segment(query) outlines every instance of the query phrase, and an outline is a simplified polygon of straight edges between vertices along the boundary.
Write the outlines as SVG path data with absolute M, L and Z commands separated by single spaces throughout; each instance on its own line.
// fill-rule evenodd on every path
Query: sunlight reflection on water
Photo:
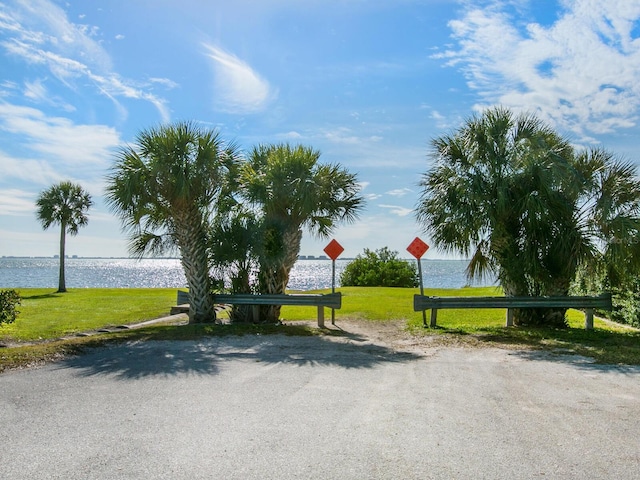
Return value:
M 68 288 L 185 288 L 186 282 L 179 259 L 110 259 L 68 258 L 66 262 L 66 283 Z M 54 258 L 0 258 L 0 288 L 57 288 L 59 261 Z M 469 284 L 464 273 L 466 262 L 455 260 L 422 260 L 424 288 L 459 288 Z M 331 288 L 332 262 L 328 260 L 314 260 L 298 260 L 291 273 L 288 289 L 297 290 L 311 290 Z M 338 259 L 336 263 L 336 286 L 340 286 L 340 274 L 350 260 Z M 473 286 L 492 285 L 491 281 L 472 283 Z

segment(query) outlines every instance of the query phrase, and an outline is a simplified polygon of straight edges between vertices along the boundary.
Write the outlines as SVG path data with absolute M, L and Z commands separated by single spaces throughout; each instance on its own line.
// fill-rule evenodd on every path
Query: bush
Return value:
M 346 266 L 340 277 L 341 286 L 369 286 L 392 287 L 417 287 L 419 283 L 417 268 L 414 264 L 398 258 L 398 252 L 390 250 L 386 247 L 374 251 L 365 248 L 364 255 L 359 255 Z
M 636 327 L 640 327 L 640 293 L 636 285 L 636 289 L 611 289 L 612 291 L 613 311 L 609 313 L 611 319 L 619 323 L 624 323 Z
M 19 312 L 15 307 L 21 303 L 21 299 L 18 293 L 14 290 L 0 290 L 0 325 L 7 323 L 13 323 Z
M 570 293 L 578 295 L 598 295 L 604 292 L 610 292 L 612 295 L 613 311 L 600 311 L 596 313 L 617 322 L 630 325 L 636 327 L 640 327 L 640 276 L 634 273 L 614 272 L 617 274 L 608 276 L 607 271 L 593 272 L 582 269 L 578 271 L 577 278 Z

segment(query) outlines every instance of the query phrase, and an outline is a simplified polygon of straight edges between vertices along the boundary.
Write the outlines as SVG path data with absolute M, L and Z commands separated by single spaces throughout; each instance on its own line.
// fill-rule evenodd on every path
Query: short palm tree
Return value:
M 180 122 L 142 131 L 137 136 L 135 146 L 123 148 L 118 155 L 116 163 L 107 179 L 107 200 L 114 211 L 118 213 L 130 238 L 130 253 L 139 258 L 147 254 L 163 254 L 175 248 L 179 250 L 182 264 L 189 287 L 190 299 L 190 322 L 195 323 L 215 321 L 215 312 L 212 295 L 208 250 L 210 225 L 216 202 L 226 181 L 226 173 L 238 159 L 236 146 L 224 142 L 217 131 L 203 129 L 190 122 Z
M 600 151 L 576 153 L 567 141 L 532 115 L 516 115 L 499 106 L 470 119 L 456 133 L 435 139 L 432 144 L 434 165 L 422 178 L 423 191 L 416 210 L 417 218 L 439 248 L 469 257 L 468 274 L 476 277 L 489 272 L 497 276 L 507 295 L 566 295 L 579 267 L 594 263 L 604 255 L 620 254 L 618 245 L 606 244 L 611 235 L 626 237 L 637 235 L 640 192 L 633 168 Z M 565 325 L 564 311 L 550 309 L 543 311 L 524 310 L 516 313 L 514 322 Z
M 43 229 L 47 229 L 54 224 L 59 224 L 61 230 L 60 235 L 59 256 L 60 260 L 59 267 L 59 273 L 58 292 L 66 292 L 65 271 L 65 261 L 66 233 L 75 236 L 81 226 L 85 226 L 89 222 L 86 213 L 92 204 L 91 196 L 79 185 L 66 180 L 40 193 L 36 201 L 37 211 L 37 216 L 42 225 Z
M 604 274 L 610 287 L 617 287 L 627 278 L 636 278 L 640 260 L 640 180 L 638 180 L 636 167 L 630 162 L 621 160 L 603 149 L 593 149 L 579 153 L 576 159 L 576 168 L 583 180 L 580 195 L 576 202 L 580 213 L 578 218 L 581 230 L 592 243 L 599 246 L 592 261 L 582 267 L 592 275 Z
M 337 164 L 319 164 L 320 152 L 309 147 L 278 144 L 274 145 L 259 145 L 251 151 L 241 171 L 241 182 L 240 195 L 256 208 L 260 222 L 262 243 L 258 249 L 259 263 L 259 288 L 261 293 L 284 293 L 288 283 L 290 272 L 299 255 L 303 231 L 306 227 L 314 236 L 327 237 L 341 222 L 351 222 L 356 219 L 364 203 L 356 176 Z M 266 321 L 278 320 L 280 308 L 267 308 Z

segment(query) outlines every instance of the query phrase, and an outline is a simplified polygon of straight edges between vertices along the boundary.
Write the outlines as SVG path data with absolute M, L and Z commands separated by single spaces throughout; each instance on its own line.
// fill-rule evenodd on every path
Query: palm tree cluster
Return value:
M 470 258 L 467 271 L 469 277 L 495 274 L 507 295 L 567 295 L 579 269 L 594 272 L 607 264 L 612 270 L 635 269 L 640 258 L 637 242 L 633 242 L 640 232 L 640 186 L 633 166 L 600 149 L 576 151 L 571 144 L 533 115 L 517 115 L 498 106 L 470 119 L 456 132 L 432 140 L 432 167 L 421 179 L 422 194 L 416 209 L 417 218 L 439 248 Z M 564 311 L 555 309 L 516 311 L 514 321 L 521 324 L 565 325 Z
M 235 292 L 284 293 L 291 269 L 299 253 L 303 228 L 325 238 L 339 223 L 353 221 L 364 204 L 356 177 L 338 165 L 319 164 L 320 152 L 307 147 L 284 144 L 256 146 L 245 158 L 235 145 L 224 141 L 218 132 L 201 128 L 191 122 L 180 122 L 143 131 L 137 136 L 136 145 L 122 149 L 107 180 L 107 201 L 120 218 L 129 236 L 131 253 L 136 256 L 165 253 L 171 249 L 178 248 L 190 292 L 190 322 L 215 321 L 212 293 L 214 288 L 226 287 Z M 261 317 L 264 321 L 277 321 L 279 308 L 272 308 Z M 242 311 L 235 311 L 234 318 L 242 319 Z

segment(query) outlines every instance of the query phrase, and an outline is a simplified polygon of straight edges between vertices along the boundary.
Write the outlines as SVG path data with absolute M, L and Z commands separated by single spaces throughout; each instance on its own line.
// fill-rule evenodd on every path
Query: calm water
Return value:
M 142 260 L 124 259 L 102 259 L 68 258 L 65 263 L 66 287 L 71 288 L 181 288 L 186 286 L 186 281 L 178 259 L 146 259 Z M 0 258 L 0 288 L 57 288 L 59 260 L 52 258 Z M 464 272 L 467 262 L 454 260 L 422 260 L 424 287 L 429 288 L 458 288 L 468 284 Z M 332 263 L 327 260 L 299 260 L 291 273 L 289 288 L 297 290 L 311 290 L 331 287 Z M 350 260 L 336 260 L 336 282 L 339 287 L 339 275 Z M 491 285 L 491 282 L 472 284 L 476 286 Z

